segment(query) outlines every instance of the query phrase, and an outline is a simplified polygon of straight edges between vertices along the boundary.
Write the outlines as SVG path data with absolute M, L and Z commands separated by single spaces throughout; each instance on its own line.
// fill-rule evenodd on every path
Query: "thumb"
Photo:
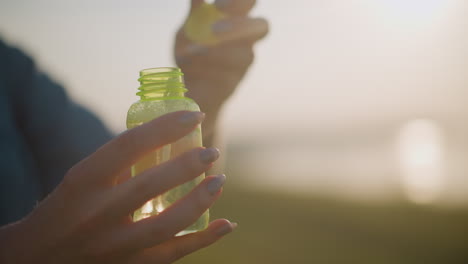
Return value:
M 191 0 L 190 12 L 191 12 L 205 2 L 203 1 L 205 0 Z

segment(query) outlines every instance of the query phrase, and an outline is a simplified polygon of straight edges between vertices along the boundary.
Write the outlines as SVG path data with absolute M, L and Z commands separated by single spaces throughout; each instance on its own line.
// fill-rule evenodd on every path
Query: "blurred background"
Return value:
M 226 217 L 240 223 L 239 230 L 219 244 L 184 259 L 180 263 L 468 263 L 468 89 L 468 2 L 464 0 L 389 0 L 259 1 L 253 14 L 268 18 L 272 32 L 256 48 L 256 60 L 247 77 L 225 107 L 220 128 L 229 183 L 222 198 L 212 210 L 213 217 Z M 124 131 L 127 108 L 135 101 L 138 71 L 145 68 L 174 65 L 172 51 L 174 34 L 188 13 L 189 1 L 117 1 L 1 0 L 0 5 L 0 36 L 10 44 L 18 46 L 34 57 L 40 68 L 65 86 L 71 97 L 93 111 L 116 133 Z

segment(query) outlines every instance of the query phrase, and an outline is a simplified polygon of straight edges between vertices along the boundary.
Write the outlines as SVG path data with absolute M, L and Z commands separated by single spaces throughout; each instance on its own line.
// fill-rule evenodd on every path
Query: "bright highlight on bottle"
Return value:
M 437 199 L 441 192 L 443 187 L 443 138 L 440 126 L 432 120 L 426 119 L 418 119 L 409 122 L 402 127 L 397 138 L 398 154 L 402 172 L 402 183 L 406 196 L 413 202 L 421 204 L 430 203 Z

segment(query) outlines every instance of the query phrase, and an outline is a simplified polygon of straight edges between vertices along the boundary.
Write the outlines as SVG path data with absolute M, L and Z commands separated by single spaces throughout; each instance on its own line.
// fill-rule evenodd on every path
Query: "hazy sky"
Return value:
M 447 168 L 443 174 L 450 186 L 445 189 L 446 194 L 468 200 L 465 189 L 468 185 L 465 175 L 468 170 L 465 159 L 467 152 L 468 88 L 468 2 L 464 0 L 300 0 L 287 1 L 259 0 L 253 14 L 269 19 L 271 34 L 256 46 L 256 61 L 241 86 L 225 108 L 223 122 L 224 134 L 236 140 L 247 139 L 258 144 L 259 148 L 245 150 L 234 163 L 259 175 L 258 182 L 274 184 L 283 189 L 292 184 L 297 188 L 322 190 L 330 187 L 355 197 L 365 193 L 380 195 L 399 182 L 393 146 L 399 128 L 412 119 L 431 118 L 436 128 L 442 127 L 447 145 L 430 145 L 448 153 L 444 158 Z M 127 108 L 138 99 L 135 95 L 139 69 L 173 65 L 172 54 L 173 36 L 188 11 L 189 0 L 166 1 L 150 0 L 126 1 L 104 0 L 63 1 L 59 0 L 1 0 L 0 5 L 0 35 L 11 44 L 18 45 L 32 55 L 41 67 L 66 87 L 72 97 L 93 110 L 116 132 L 124 129 Z M 284 180 L 292 175 L 297 175 L 295 180 Z M 422 129 L 422 134 L 432 131 Z
M 245 81 L 227 106 L 225 124 L 230 129 L 240 128 L 249 124 L 257 124 L 259 128 L 270 127 L 278 123 L 315 127 L 340 124 L 358 123 L 397 118 L 405 115 L 466 114 L 465 106 L 467 75 L 467 23 L 464 14 L 468 13 L 466 0 L 357 0 L 301 1 L 259 1 L 253 14 L 266 17 L 271 23 L 272 33 L 256 47 L 257 59 Z M 187 11 L 189 1 L 117 1 L 3 0 L 0 6 L 0 33 L 13 44 L 17 44 L 33 55 L 41 66 L 66 86 L 72 96 L 92 108 L 114 129 L 123 130 L 126 108 L 136 99 L 137 75 L 141 68 L 173 65 L 171 50 L 173 34 L 182 21 Z

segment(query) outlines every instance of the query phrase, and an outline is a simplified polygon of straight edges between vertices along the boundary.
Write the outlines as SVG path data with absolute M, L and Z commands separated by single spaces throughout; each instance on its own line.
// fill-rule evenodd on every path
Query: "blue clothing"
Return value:
M 29 213 L 39 201 L 54 189 L 69 168 L 94 151 L 101 145 L 111 139 L 112 135 L 95 116 L 80 106 L 70 101 L 62 87 L 37 70 L 32 60 L 27 56 L 17 49 L 8 46 L 0 40 L 0 180 L 0 226 L 20 219 Z

